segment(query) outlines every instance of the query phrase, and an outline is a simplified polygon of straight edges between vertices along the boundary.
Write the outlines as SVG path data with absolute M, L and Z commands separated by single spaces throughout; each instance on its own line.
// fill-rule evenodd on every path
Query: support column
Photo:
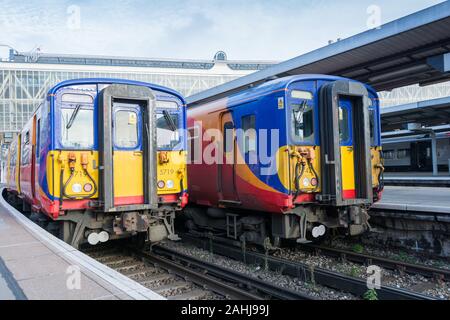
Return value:
M 432 131 L 430 134 L 431 140 L 431 147 L 433 171 L 433 176 L 437 176 L 438 174 L 438 165 L 437 152 L 437 148 L 436 133 Z

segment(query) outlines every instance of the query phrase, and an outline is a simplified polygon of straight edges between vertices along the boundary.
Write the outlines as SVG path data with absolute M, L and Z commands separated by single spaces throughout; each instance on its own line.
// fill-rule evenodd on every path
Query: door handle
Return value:
M 135 151 L 132 153 L 136 156 L 142 156 L 142 151 Z
M 334 165 L 335 163 L 335 161 L 333 160 L 329 160 L 328 158 L 328 154 L 325 154 L 325 164 L 330 165 Z

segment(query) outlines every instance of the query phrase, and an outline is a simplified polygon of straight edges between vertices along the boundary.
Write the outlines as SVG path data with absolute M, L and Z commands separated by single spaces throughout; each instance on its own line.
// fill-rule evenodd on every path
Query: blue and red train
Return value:
M 186 157 L 186 136 L 183 129 L 186 125 L 186 111 L 184 99 L 179 93 L 168 88 L 142 82 L 114 79 L 81 79 L 62 82 L 51 88 L 43 101 L 10 146 L 8 157 L 7 190 L 10 201 L 19 205 L 43 225 L 60 234 L 62 239 L 75 246 L 87 242 L 94 244 L 112 239 L 142 235 L 149 241 L 158 241 L 167 237 L 175 239 L 174 224 L 175 213 L 180 211 L 187 203 Z
M 369 228 L 368 208 L 381 197 L 383 168 L 380 138 L 380 113 L 377 93 L 367 85 L 349 79 L 323 75 L 299 75 L 272 80 L 223 98 L 188 106 L 187 111 L 183 97 L 171 89 L 145 83 L 124 80 L 90 79 L 66 81 L 55 86 L 11 145 L 8 158 L 8 194 L 12 201 L 20 202 L 48 225 L 56 226 L 64 240 L 76 246 L 84 242 L 94 244 L 111 239 L 145 234 L 148 241 L 158 241 L 165 238 L 175 239 L 174 214 L 186 206 L 189 197 L 190 204 L 183 212 L 188 229 L 199 232 L 208 231 L 238 240 L 263 244 L 269 240 L 277 245 L 283 238 L 305 242 L 323 237 L 331 230 L 340 230 L 349 235 L 359 235 Z
M 188 168 L 190 205 L 185 211 L 188 227 L 193 230 L 207 230 L 245 241 L 263 243 L 270 236 L 277 244 L 282 239 L 294 239 L 298 242 L 305 242 L 322 237 L 331 229 L 339 229 L 350 235 L 357 235 L 368 229 L 368 208 L 381 197 L 383 171 L 380 138 L 380 116 L 378 95 L 372 88 L 356 81 L 339 77 L 320 75 L 300 75 L 273 80 L 220 99 L 188 106 L 188 127 L 190 131 L 191 155 L 195 153 L 196 144 L 200 149 L 199 154 L 211 154 L 220 162 L 196 161 L 192 155 Z M 218 137 L 211 137 L 214 130 L 221 133 Z

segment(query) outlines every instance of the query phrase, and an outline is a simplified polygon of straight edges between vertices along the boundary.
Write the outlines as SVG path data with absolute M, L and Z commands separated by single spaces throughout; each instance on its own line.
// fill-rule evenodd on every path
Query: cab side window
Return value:
M 293 90 L 291 93 L 291 99 L 292 101 L 290 107 L 291 131 L 292 137 L 297 144 L 313 144 L 315 139 L 314 134 L 314 105 L 313 96 L 311 92 L 307 91 L 297 90 Z

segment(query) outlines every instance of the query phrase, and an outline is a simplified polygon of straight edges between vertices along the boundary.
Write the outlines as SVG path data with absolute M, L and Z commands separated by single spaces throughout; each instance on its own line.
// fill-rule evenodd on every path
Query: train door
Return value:
M 113 104 L 113 119 L 112 123 L 113 131 L 113 151 L 114 205 L 117 206 L 135 204 L 144 204 L 143 161 L 142 136 L 143 132 L 142 119 L 142 107 L 138 103 L 132 102 L 123 102 L 115 101 Z
M 429 141 L 419 141 L 418 143 L 417 141 L 418 151 L 418 156 L 417 166 L 419 171 L 425 171 L 432 170 L 432 163 L 431 146 L 431 142 Z
M 413 171 L 417 171 L 419 166 L 418 153 L 418 147 L 417 142 L 412 142 L 411 145 L 410 158 L 411 156 L 411 170 Z
M 353 101 L 348 97 L 339 97 L 338 115 L 339 119 L 339 136 L 340 154 L 342 170 L 342 185 L 343 193 L 342 195 L 343 199 L 354 199 L 356 195 L 355 192 L 355 172 L 354 167 L 355 167 L 353 142 L 352 119 Z
M 19 194 L 22 193 L 21 178 L 21 169 L 22 155 L 23 157 L 22 150 L 23 137 L 21 132 L 18 136 L 17 148 L 16 167 L 15 177 L 16 181 L 17 190 Z
M 36 198 L 36 185 L 35 187 L 36 179 L 36 147 L 37 127 L 37 117 L 35 114 L 33 118 L 32 131 L 32 137 L 31 156 L 30 154 L 31 162 L 31 173 L 30 171 L 31 177 L 31 192 L 33 200 L 33 202 Z
M 346 80 L 340 80 L 321 86 L 319 98 L 320 108 L 320 114 L 322 169 L 322 192 L 321 197 L 322 201 L 338 206 L 344 206 L 356 204 L 369 204 L 373 202 L 370 143 L 369 107 L 370 101 L 367 90 L 362 84 Z
M 221 128 L 223 140 L 223 161 L 219 165 L 219 191 L 222 197 L 221 202 L 224 204 L 231 204 L 239 201 L 236 190 L 236 164 L 237 158 L 235 126 L 234 125 L 231 111 L 226 113 L 222 114 L 221 121 Z
M 100 165 L 102 169 L 100 173 L 101 179 L 100 198 L 106 212 L 128 211 L 153 209 L 157 207 L 156 172 L 156 135 L 155 112 L 155 98 L 151 89 L 140 86 L 114 84 L 101 91 L 99 102 L 99 119 Z
M 33 193 L 35 198 L 39 198 L 39 194 L 35 194 L 39 187 L 39 161 L 40 155 L 41 135 L 41 119 L 37 117 L 36 126 L 36 131 L 35 135 L 36 139 L 35 144 L 35 153 L 34 151 L 35 157 L 34 155 L 35 160 L 34 169 L 34 182 L 33 184 L 34 188 Z

